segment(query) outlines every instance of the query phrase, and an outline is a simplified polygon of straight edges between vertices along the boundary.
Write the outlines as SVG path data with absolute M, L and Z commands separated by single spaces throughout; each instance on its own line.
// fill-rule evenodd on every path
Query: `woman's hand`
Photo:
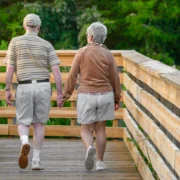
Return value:
M 65 100 L 62 94 L 58 94 L 60 95 L 57 95 L 57 107 L 62 108 L 64 104 Z
M 115 104 L 115 109 L 114 107 L 115 111 L 119 109 L 120 105 L 119 107 L 119 104 Z

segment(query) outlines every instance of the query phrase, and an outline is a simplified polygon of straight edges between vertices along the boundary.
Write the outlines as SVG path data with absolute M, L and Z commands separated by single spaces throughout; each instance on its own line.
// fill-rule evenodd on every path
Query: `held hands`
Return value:
M 6 103 L 10 106 L 12 106 L 12 100 L 11 102 L 12 94 L 10 91 L 5 91 L 6 93 Z
M 62 99 L 64 98 L 63 95 L 64 94 L 61 94 L 57 95 L 57 106 L 60 108 L 62 108 L 64 104 L 65 100 L 66 99 Z
M 120 106 L 118 105 L 120 104 L 115 104 L 114 108 L 116 112 L 116 110 L 118 110 Z

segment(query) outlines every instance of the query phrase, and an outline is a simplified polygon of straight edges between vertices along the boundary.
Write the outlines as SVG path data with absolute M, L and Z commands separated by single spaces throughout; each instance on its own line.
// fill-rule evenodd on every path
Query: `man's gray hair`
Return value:
M 106 38 L 107 34 L 107 29 L 105 25 L 104 25 L 100 22 L 94 22 L 96 23 L 92 23 L 87 29 L 87 34 L 91 36 L 93 36 L 93 42 L 101 44 L 103 44 Z

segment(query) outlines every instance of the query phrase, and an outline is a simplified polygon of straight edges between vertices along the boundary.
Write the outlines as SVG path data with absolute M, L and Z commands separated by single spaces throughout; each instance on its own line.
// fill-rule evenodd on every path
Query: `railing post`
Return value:
M 77 119 L 73 118 L 71 120 L 71 126 L 76 126 L 77 122 Z M 71 103 L 71 107 L 76 107 L 76 102 L 74 101 L 72 102 Z

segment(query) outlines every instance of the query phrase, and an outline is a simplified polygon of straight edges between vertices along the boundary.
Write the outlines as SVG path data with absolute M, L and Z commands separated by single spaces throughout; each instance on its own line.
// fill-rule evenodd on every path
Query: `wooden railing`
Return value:
M 126 108 L 124 111 L 124 120 L 127 126 L 124 135 L 124 140 L 128 147 L 141 174 L 144 179 L 152 179 L 152 174 L 148 169 L 136 148 L 137 146 L 140 150 L 140 153 L 144 155 L 152 166 L 156 173 L 156 176 L 160 179 L 169 180 L 176 179 L 180 179 L 180 71 L 144 56 L 134 51 L 128 51 L 124 56 L 123 66 L 126 71 L 123 76 L 123 81 L 127 91 L 124 91 L 123 98 Z M 127 140 L 128 137 L 130 141 Z
M 135 51 L 112 51 L 114 57 L 118 66 L 120 79 L 123 89 L 121 104 L 123 99 L 126 108 L 120 108 L 116 113 L 116 120 L 113 121 L 113 127 L 107 127 L 107 137 L 114 138 L 123 138 L 141 175 L 144 180 L 160 179 L 167 180 L 171 180 L 180 179 L 180 72 L 173 68 L 151 59 Z M 80 129 L 76 122 L 76 89 L 70 99 L 72 107 L 60 108 L 52 107 L 50 111 L 50 118 L 71 118 L 71 126 L 64 126 L 56 125 L 50 126 L 46 125 L 45 130 L 46 136 L 75 136 L 79 137 Z M 0 125 L 0 135 L 17 135 L 16 125 L 12 124 L 11 118 L 15 116 L 15 107 L 0 107 L 0 117 L 6 117 L 9 119 L 7 125 Z M 61 61 L 60 67 L 70 66 L 76 51 L 57 51 L 57 54 Z M 0 51 L 0 66 L 4 66 L 3 61 L 6 51 Z M 5 74 L 3 71 L 0 75 L 0 83 L 5 83 Z M 5 100 L 4 90 L 0 90 L 0 100 Z M 119 127 L 119 123 L 123 119 L 127 128 Z M 68 73 L 62 72 L 63 82 L 67 79 Z M 56 100 L 56 91 L 53 91 L 52 100 Z M 54 84 L 54 79 L 51 77 L 51 83 Z M 16 79 L 14 78 L 12 83 L 16 83 Z M 14 94 L 15 90 L 13 90 L 13 98 Z
M 70 136 L 79 137 L 80 135 L 80 127 L 77 123 L 76 120 L 77 116 L 76 111 L 76 98 L 77 94 L 76 90 L 75 90 L 72 96 L 69 100 L 71 105 L 71 107 L 62 107 L 64 108 L 51 107 L 51 108 L 49 116 L 51 118 L 70 118 L 71 122 L 69 126 L 67 124 L 66 126 L 60 125 L 46 125 L 45 128 L 45 135 L 48 136 Z M 6 107 L 0 107 L 0 117 L 4 117 L 8 119 L 8 124 L 0 125 L 0 135 L 18 135 L 17 131 L 17 127 L 16 125 L 12 123 L 12 117 L 13 119 L 16 115 L 15 111 L 15 107 L 10 107 L 4 106 Z M 107 137 L 110 138 L 123 138 L 123 129 L 122 127 L 118 127 L 118 121 L 122 120 L 123 118 L 123 108 L 122 108 L 115 112 L 115 119 L 112 127 L 107 127 Z M 63 67 L 70 67 L 74 56 L 77 51 L 75 50 L 68 50 L 64 51 L 60 50 L 62 51 L 56 51 L 57 54 L 60 60 L 60 66 Z M 123 61 L 120 51 L 112 51 L 113 55 L 115 58 L 117 65 L 120 69 L 122 69 Z M 6 51 L 0 51 L 0 67 L 5 67 L 4 60 L 6 54 Z M 68 68 L 61 68 L 62 79 L 63 83 L 65 82 L 68 76 L 68 72 L 66 72 Z M 5 83 L 5 77 L 6 73 L 4 72 L 0 72 L 0 83 Z M 0 100 L 5 100 L 5 93 L 3 89 L 1 89 L 0 92 Z M 54 90 L 52 94 L 52 98 L 51 99 L 52 101 L 56 101 L 56 90 Z M 52 84 L 56 83 L 51 72 L 50 80 L 51 84 Z M 123 81 L 123 75 L 120 71 L 119 73 L 121 84 Z M 16 78 L 14 75 L 13 80 L 13 88 L 17 83 Z M 12 100 L 15 100 L 15 89 L 13 89 L 12 92 L 13 95 Z M 31 127 L 30 133 L 32 136 L 33 130 Z M 65 71 L 62 70 L 65 69 Z

